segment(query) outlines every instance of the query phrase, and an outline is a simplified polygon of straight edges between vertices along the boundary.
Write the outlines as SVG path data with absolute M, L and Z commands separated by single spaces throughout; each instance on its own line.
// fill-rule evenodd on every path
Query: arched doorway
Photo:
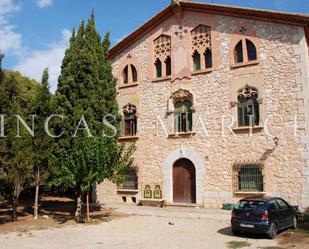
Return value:
M 173 202 L 184 203 L 196 203 L 196 175 L 195 168 L 193 164 L 190 160 L 183 158 L 176 161 L 173 166 Z

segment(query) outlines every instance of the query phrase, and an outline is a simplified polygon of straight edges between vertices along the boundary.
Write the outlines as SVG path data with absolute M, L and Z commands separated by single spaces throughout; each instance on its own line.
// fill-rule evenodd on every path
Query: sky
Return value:
M 40 81 L 44 68 L 48 67 L 50 75 L 51 91 L 55 91 L 62 61 L 73 28 L 79 26 L 81 20 L 88 20 L 92 10 L 95 11 L 97 31 L 103 36 L 107 31 L 111 32 L 111 41 L 113 45 L 119 41 L 169 4 L 172 0 L 117 0 L 113 1 L 97 0 L 0 0 L 0 51 L 5 54 L 5 58 L 3 62 L 3 68 L 8 69 L 19 70 L 22 74 Z M 263 9 L 277 10 L 281 11 L 305 13 L 309 14 L 309 0 L 207 0 L 197 0 L 200 2 L 205 2 Z

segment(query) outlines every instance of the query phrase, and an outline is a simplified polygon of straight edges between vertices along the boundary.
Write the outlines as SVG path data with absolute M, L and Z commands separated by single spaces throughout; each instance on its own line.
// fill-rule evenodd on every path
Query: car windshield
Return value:
M 242 200 L 238 202 L 235 207 L 237 209 L 249 209 L 254 210 L 263 209 L 265 206 L 265 202 L 263 201 L 258 201 L 246 200 Z

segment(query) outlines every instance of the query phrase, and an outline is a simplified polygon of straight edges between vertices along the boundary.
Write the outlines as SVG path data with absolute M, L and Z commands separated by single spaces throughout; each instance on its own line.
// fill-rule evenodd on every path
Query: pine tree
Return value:
M 49 163 L 50 154 L 52 151 L 53 139 L 46 134 L 44 127 L 45 122 L 48 117 L 53 114 L 52 107 L 52 97 L 49 88 L 48 77 L 49 79 L 48 70 L 49 69 L 45 69 L 43 73 L 41 84 L 39 87 L 37 94 L 33 101 L 32 106 L 32 114 L 36 115 L 35 124 L 35 135 L 32 140 L 32 145 L 35 180 L 35 190 L 34 213 L 34 218 L 37 219 L 38 215 L 39 190 L 41 179 L 48 167 Z
M 82 22 L 77 32 L 73 31 L 69 47 L 66 51 L 62 64 L 58 87 L 56 94 L 57 104 L 58 108 L 57 113 L 64 115 L 64 122 L 60 124 L 56 124 L 55 130 L 63 135 L 58 141 L 59 149 L 60 153 L 55 157 L 62 158 L 65 153 L 71 161 L 79 154 L 83 154 L 80 144 L 84 144 L 88 141 L 86 132 L 77 134 L 78 138 L 71 138 L 83 114 L 93 137 L 101 137 L 104 133 L 113 133 L 104 126 L 102 121 L 104 116 L 108 114 L 112 115 L 116 118 L 107 120 L 118 129 L 120 120 L 118 112 L 118 105 L 116 99 L 116 81 L 113 76 L 111 63 L 108 58 L 109 43 L 109 34 L 102 40 L 95 28 L 95 18 L 93 12 L 86 25 Z M 80 216 L 81 196 L 85 192 L 89 193 L 89 188 L 84 188 L 83 183 L 87 177 L 87 183 L 96 181 L 101 182 L 97 178 L 88 176 L 91 173 L 96 176 L 95 168 L 91 168 L 91 165 L 83 166 L 83 169 L 76 171 L 64 170 L 75 179 L 74 186 L 77 196 L 77 209 L 76 216 Z M 108 148 L 102 148 L 110 154 L 119 153 L 120 146 L 108 146 L 107 143 L 102 143 Z M 59 185 L 65 182 L 65 176 L 58 175 L 54 181 Z M 112 178 L 114 174 L 108 176 L 102 175 L 102 179 L 107 178 Z M 111 171 L 116 170 L 116 165 L 110 165 Z M 112 138 L 111 141 L 116 144 L 116 138 Z

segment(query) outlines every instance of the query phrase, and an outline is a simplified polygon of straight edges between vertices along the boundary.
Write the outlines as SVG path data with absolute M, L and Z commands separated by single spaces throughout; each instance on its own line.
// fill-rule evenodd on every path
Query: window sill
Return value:
M 151 81 L 153 82 L 159 82 L 169 80 L 171 80 L 171 76 L 166 76 L 164 77 L 156 78 Z
M 191 131 L 189 132 L 181 132 L 169 134 L 169 138 L 174 138 L 183 137 L 187 137 L 192 136 L 196 134 L 196 132 Z
M 215 68 L 209 68 L 207 69 L 199 70 L 191 72 L 191 75 L 198 75 L 203 74 L 210 73 L 215 70 L 213 69 Z
M 237 132 L 238 131 L 250 131 L 251 128 L 252 130 L 253 131 L 259 131 L 263 129 L 265 127 L 261 126 L 255 126 L 251 127 L 249 126 L 245 126 L 243 127 L 235 127 L 234 126 L 233 131 Z
M 234 191 L 234 194 L 237 195 L 266 195 L 266 192 L 252 191 Z
M 136 140 L 140 137 L 138 136 L 134 135 L 136 136 L 122 136 L 118 137 L 118 140 Z
M 255 65 L 259 64 L 261 62 L 258 60 L 254 60 L 256 61 L 247 61 L 245 62 L 232 64 L 230 67 L 233 68 L 237 68 L 244 67 L 248 66 Z
M 117 87 L 120 89 L 128 88 L 138 86 L 138 83 L 133 83 L 135 84 L 128 84 L 126 85 L 122 84 L 119 86 Z
M 139 190 L 137 189 L 117 189 L 117 193 L 122 193 L 135 194 L 139 192 Z

